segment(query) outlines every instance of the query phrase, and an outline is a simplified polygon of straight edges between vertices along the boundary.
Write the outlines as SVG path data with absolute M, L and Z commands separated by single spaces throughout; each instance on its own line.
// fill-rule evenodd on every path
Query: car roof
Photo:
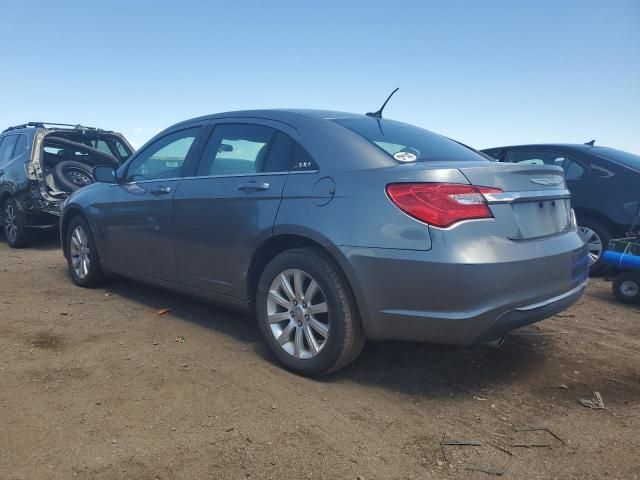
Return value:
M 201 116 L 176 123 L 173 127 L 194 122 L 230 117 L 243 118 L 263 118 L 277 120 L 284 122 L 290 121 L 296 118 L 302 119 L 311 117 L 321 120 L 329 120 L 351 118 L 355 119 L 358 118 L 366 119 L 371 118 L 363 114 L 357 114 L 345 112 L 328 110 L 312 109 L 283 108 L 281 109 L 264 109 L 248 110 L 230 111 Z
M 509 149 L 524 149 L 533 148 L 531 149 L 540 148 L 546 149 L 551 148 L 575 149 L 582 150 L 588 150 L 592 148 L 597 145 L 578 144 L 560 143 L 549 143 L 547 144 L 533 144 L 513 145 L 497 147 L 484 148 L 482 151 L 492 150 Z

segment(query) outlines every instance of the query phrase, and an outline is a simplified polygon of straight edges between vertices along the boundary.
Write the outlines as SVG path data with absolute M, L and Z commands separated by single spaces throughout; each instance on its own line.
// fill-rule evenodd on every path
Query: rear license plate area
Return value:
M 570 207 L 570 199 L 558 199 L 541 201 L 514 203 L 512 206 L 519 228 L 521 239 L 537 238 L 551 235 L 563 232 L 569 229 L 571 220 Z

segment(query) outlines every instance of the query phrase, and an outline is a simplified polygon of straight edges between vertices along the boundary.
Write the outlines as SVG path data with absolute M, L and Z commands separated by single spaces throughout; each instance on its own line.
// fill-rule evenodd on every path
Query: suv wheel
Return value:
M 256 309 L 260 330 L 280 363 L 290 370 L 300 374 L 310 376 L 326 374 L 344 367 L 353 361 L 360 353 L 366 340 L 353 300 L 346 284 L 330 259 L 318 250 L 303 248 L 283 252 L 272 260 L 265 269 L 259 281 L 256 302 Z
M 15 248 L 23 248 L 28 242 L 28 235 L 29 233 L 26 226 L 26 220 L 24 212 L 19 209 L 14 199 L 10 198 L 4 202 L 2 209 L 2 218 L 5 237 L 10 247 Z
M 91 230 L 84 218 L 78 216 L 72 219 L 66 233 L 66 244 L 67 258 L 70 275 L 75 284 L 82 287 L 91 287 L 99 285 L 103 281 L 104 277 L 100 264 L 100 261 Z
M 54 179 L 57 185 L 66 191 L 73 192 L 87 185 L 94 183 L 93 173 L 91 167 L 79 162 L 73 161 L 61 161 L 55 165 L 54 172 Z
M 578 220 L 578 233 L 587 246 L 589 259 L 590 273 L 595 274 L 601 273 L 606 269 L 606 265 L 602 263 L 601 258 L 604 251 L 607 247 L 610 239 L 610 232 L 601 222 L 588 218 Z

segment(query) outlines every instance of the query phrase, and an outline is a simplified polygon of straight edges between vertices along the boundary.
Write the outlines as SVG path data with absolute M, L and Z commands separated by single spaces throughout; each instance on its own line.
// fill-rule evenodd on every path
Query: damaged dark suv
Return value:
M 93 183 L 93 167 L 101 165 L 117 167 L 128 159 L 134 149 L 120 133 L 77 125 L 31 122 L 6 129 L 0 135 L 0 212 L 5 237 L 11 248 L 25 247 L 38 229 L 57 226 L 61 205 L 70 194 L 86 185 Z

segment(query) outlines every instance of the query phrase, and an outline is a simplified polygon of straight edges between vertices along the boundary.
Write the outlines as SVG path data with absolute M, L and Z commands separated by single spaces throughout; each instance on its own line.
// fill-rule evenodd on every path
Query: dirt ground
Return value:
M 582 300 L 567 312 L 509 336 L 501 349 L 370 342 L 352 367 L 319 381 L 296 377 L 275 365 L 252 319 L 196 300 L 125 281 L 116 281 L 101 289 L 87 290 L 74 287 L 66 274 L 66 266 L 54 236 L 26 250 L 12 250 L 0 242 L 0 479 L 229 479 L 252 478 L 411 479 L 490 478 L 525 479 L 640 479 L 640 309 L 615 302 L 608 282 L 594 278 Z M 594 390 L 601 393 L 606 410 L 589 409 L 578 403 L 579 398 L 591 397 Z M 479 446 L 440 446 L 442 440 L 477 441 Z M 548 427 L 556 436 L 544 431 L 521 431 L 521 427 Z

